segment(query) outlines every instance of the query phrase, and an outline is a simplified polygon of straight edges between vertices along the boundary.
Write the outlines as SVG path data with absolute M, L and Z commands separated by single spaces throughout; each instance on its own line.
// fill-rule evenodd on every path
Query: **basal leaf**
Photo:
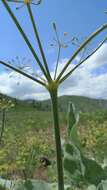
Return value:
M 85 168 L 82 162 L 81 155 L 81 154 L 78 148 L 71 142 L 70 142 L 65 145 L 64 164 L 64 168 L 66 172 L 71 180 L 72 181 L 73 179 L 73 182 L 79 183 L 82 179 L 84 175 L 85 171 Z
M 76 113 L 75 107 L 73 103 L 72 105 L 71 101 L 69 104 L 68 113 L 68 136 L 73 143 L 79 146 L 80 146 L 79 139 L 78 141 L 77 129 L 77 125 L 79 118 L 79 117 Z
M 85 173 L 84 177 L 87 182 L 91 184 L 95 184 L 93 185 L 98 186 L 99 183 L 101 183 L 101 181 L 106 179 L 107 177 L 107 175 L 101 166 L 94 160 L 93 160 L 83 157 L 82 160 L 85 167 Z
M 47 183 L 43 181 L 39 180 L 30 180 L 23 182 L 24 181 L 20 181 L 20 182 L 16 184 L 14 189 L 17 190 L 51 190 L 50 187 L 51 186 Z
M 107 180 L 103 180 L 102 182 L 102 186 L 103 190 L 107 190 Z
M 96 186 L 92 185 L 91 185 L 86 189 L 89 190 L 97 190 Z

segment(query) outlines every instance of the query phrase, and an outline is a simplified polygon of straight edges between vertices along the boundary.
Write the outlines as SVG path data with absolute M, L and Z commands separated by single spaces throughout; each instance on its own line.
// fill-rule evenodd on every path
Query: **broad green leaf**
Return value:
M 69 104 L 68 111 L 68 136 L 72 142 L 78 145 L 79 147 L 80 145 L 79 140 L 78 139 L 77 128 L 76 124 L 77 125 L 79 118 L 79 117 L 76 113 L 75 107 L 73 103 L 72 105 L 71 101 Z
M 10 180 L 8 180 L 0 178 L 0 184 L 2 187 L 6 187 L 7 189 L 11 189 L 10 188 L 12 185 L 12 181 Z M 1 189 L 0 188 L 0 190 L 1 190 Z
M 70 178 L 77 183 L 81 182 L 79 181 L 84 181 L 85 183 L 92 184 L 96 186 L 98 186 L 99 183 L 101 183 L 101 181 L 107 179 L 107 174 L 103 168 L 94 160 L 84 157 L 77 147 L 71 143 L 67 143 L 65 147 L 64 164 L 64 168 Z
M 29 180 L 25 182 L 21 181 L 20 182 L 16 184 L 14 189 L 17 190 L 51 190 L 50 187 L 51 186 L 47 183 L 46 182 L 37 180 L 36 182 L 36 180 L 32 180 L 32 181 Z
M 22 180 L 13 180 L 13 181 L 2 179 L 0 177 L 0 185 L 4 186 L 4 183 L 8 189 L 9 190 L 58 190 L 57 185 L 57 183 L 48 183 L 44 181 L 40 180 L 30 180 L 26 181 Z M 71 186 L 66 184 L 65 184 L 64 186 L 65 190 L 66 190 Z M 12 185 L 13 183 L 13 187 Z
M 85 169 L 85 168 L 82 162 L 80 148 L 80 143 L 78 139 L 77 129 L 78 117 L 75 110 L 75 106 L 71 103 L 69 104 L 68 115 L 68 139 L 69 139 L 66 143 L 65 141 L 64 154 L 64 168 L 71 182 L 72 180 L 75 183 L 79 183 L 82 179 L 84 175 Z
M 14 190 L 58 190 L 57 185 L 56 183 L 46 183 L 45 181 L 39 180 L 30 180 L 32 181 L 29 180 L 25 183 L 22 182 L 18 184 L 17 185 Z M 71 186 L 68 185 L 63 186 L 65 187 L 65 190 L 69 189 L 67 188 Z
M 70 142 L 66 144 L 65 149 L 65 158 L 69 158 L 67 159 L 74 161 L 76 164 L 78 168 L 79 165 L 79 169 L 82 175 L 84 175 L 85 170 L 84 166 L 82 162 L 81 153 L 79 149 L 77 148 L 79 147 L 74 146 L 76 145 L 71 142 Z
M 81 154 L 78 148 L 71 142 L 70 142 L 66 144 L 64 154 L 64 167 L 65 171 L 67 174 L 71 182 L 72 180 L 75 183 L 79 183 L 81 181 L 83 177 L 85 172 L 85 168 L 82 162 L 81 155 Z
M 92 160 L 87 158 L 86 159 L 83 155 L 82 160 L 85 167 L 85 173 L 84 177 L 87 182 L 91 184 L 93 184 L 97 186 L 98 186 L 99 183 L 101 183 L 101 181 L 106 179 L 107 177 L 107 175 L 101 166 L 94 160 Z
M 103 190 L 107 190 L 107 180 L 103 180 L 102 183 Z
M 78 162 L 77 164 L 74 160 L 70 160 L 66 158 L 64 161 L 64 167 L 67 174 L 68 175 L 69 183 L 73 183 L 72 182 L 77 185 L 82 181 L 82 177 L 81 173 L 79 169 L 80 167 Z
M 87 190 L 97 190 L 96 186 L 92 185 L 88 186 Z
M 73 105 L 70 101 L 68 108 L 68 134 L 69 136 L 72 128 L 76 123 L 75 109 L 74 103 Z
M 95 160 L 89 159 L 85 157 L 84 156 L 81 149 L 80 144 L 77 133 L 77 126 L 78 119 L 75 110 L 75 106 L 71 103 L 69 104 L 68 119 L 68 133 L 69 139 L 66 143 L 65 141 L 64 152 L 64 168 L 69 178 L 72 181 L 78 184 L 80 182 L 82 182 L 94 185 L 97 187 L 101 182 L 103 180 L 107 179 L 107 175 L 105 171 Z

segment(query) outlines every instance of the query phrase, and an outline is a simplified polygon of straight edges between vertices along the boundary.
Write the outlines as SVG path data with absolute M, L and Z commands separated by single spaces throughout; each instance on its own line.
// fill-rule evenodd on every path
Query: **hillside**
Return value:
M 66 111 L 68 106 L 69 102 L 71 102 L 75 104 L 77 110 L 83 112 L 89 112 L 94 111 L 92 112 L 99 110 L 103 110 L 107 109 L 107 100 L 95 99 L 90 98 L 81 96 L 60 96 L 58 102 L 59 100 L 59 107 L 60 111 Z M 42 104 L 41 105 L 41 108 L 45 110 L 49 110 L 50 108 L 51 103 L 50 100 L 45 100 L 38 103 Z
M 92 112 L 99 110 L 103 110 L 107 109 L 107 100 L 97 99 L 90 98 L 81 96 L 60 96 L 58 102 L 59 100 L 59 110 L 62 111 L 66 111 L 69 103 L 70 102 L 74 103 L 78 111 L 83 112 L 89 112 L 94 111 Z M 31 108 L 29 109 L 36 108 L 37 110 L 46 111 L 50 111 L 51 109 L 51 101 L 49 100 L 38 101 L 34 100 L 18 100 L 14 98 L 6 96 L 7 95 L 0 94 L 0 98 L 6 97 L 4 98 L 9 99 L 11 99 L 15 104 L 17 109 L 18 108 L 22 108 L 21 109 L 25 108 L 27 109 Z

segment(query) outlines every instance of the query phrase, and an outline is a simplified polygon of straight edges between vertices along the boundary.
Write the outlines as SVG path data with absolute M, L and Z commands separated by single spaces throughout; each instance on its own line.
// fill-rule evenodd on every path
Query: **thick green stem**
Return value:
M 54 128 L 55 136 L 56 148 L 57 164 L 58 180 L 58 190 L 64 190 L 64 184 L 63 169 L 62 157 L 61 142 L 60 131 L 59 127 L 59 123 L 58 108 L 58 102 L 57 93 L 57 89 L 55 89 L 50 92 L 50 93 L 52 105 L 53 117 Z

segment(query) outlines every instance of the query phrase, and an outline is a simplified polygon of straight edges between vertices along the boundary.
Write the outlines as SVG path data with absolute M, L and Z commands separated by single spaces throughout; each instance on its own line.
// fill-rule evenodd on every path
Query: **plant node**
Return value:
M 51 81 L 46 87 L 50 93 L 51 92 L 56 91 L 58 89 L 59 83 L 55 81 Z

